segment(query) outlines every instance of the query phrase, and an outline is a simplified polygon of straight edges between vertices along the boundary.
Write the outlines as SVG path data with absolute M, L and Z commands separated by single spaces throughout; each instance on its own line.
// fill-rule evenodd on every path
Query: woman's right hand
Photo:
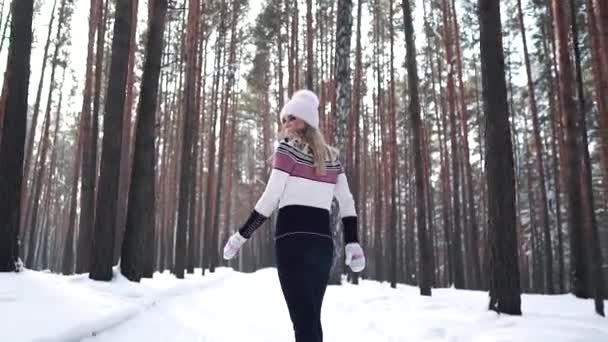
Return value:
M 237 232 L 231 236 L 224 247 L 223 256 L 225 260 L 229 260 L 233 258 L 237 253 L 242 246 L 247 240 L 246 238 L 242 236 L 239 232 Z
M 345 264 L 350 267 L 353 272 L 361 272 L 365 268 L 366 262 L 365 255 L 362 248 L 359 243 L 348 243 L 345 247 Z

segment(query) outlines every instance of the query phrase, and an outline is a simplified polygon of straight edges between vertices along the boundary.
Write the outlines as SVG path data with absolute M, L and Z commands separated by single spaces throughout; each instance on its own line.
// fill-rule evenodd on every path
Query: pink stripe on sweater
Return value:
M 317 175 L 314 166 L 309 165 L 300 163 L 297 162 L 290 175 L 292 176 L 304 178 L 316 181 L 335 184 L 339 173 L 337 169 L 326 169 L 325 175 Z
M 288 154 L 284 152 L 280 151 L 276 151 L 273 156 L 273 167 L 288 173 L 292 173 L 291 172 L 293 168 L 296 163 L 295 159 Z
M 292 176 L 304 178 L 315 181 L 336 184 L 338 175 L 342 172 L 342 168 L 337 169 L 335 168 L 327 168 L 325 175 L 317 175 L 316 172 L 315 167 L 312 165 L 297 161 L 291 154 L 279 150 L 275 152 L 273 159 L 273 167 L 288 173 Z

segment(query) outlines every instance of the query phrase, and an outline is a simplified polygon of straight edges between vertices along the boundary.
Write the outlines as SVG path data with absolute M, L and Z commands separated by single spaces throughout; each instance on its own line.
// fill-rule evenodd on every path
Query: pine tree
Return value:
M 416 192 L 416 222 L 418 238 L 419 252 L 419 283 L 421 295 L 431 296 L 431 275 L 433 271 L 429 262 L 431 261 L 430 255 L 432 252 L 428 243 L 426 215 L 426 205 L 424 197 L 424 191 L 422 145 L 421 133 L 423 129 L 420 116 L 420 108 L 418 88 L 419 82 L 417 71 L 416 50 L 414 38 L 414 30 L 410 4 L 409 0 L 403 0 L 402 5 L 404 17 L 407 57 L 408 85 L 410 102 L 409 107 L 410 117 L 412 128 L 412 147 L 414 150 L 414 160 Z
M 121 137 L 123 122 L 123 114 L 130 45 L 129 37 L 132 26 L 132 19 L 133 3 L 129 0 L 118 0 L 116 6 L 112 50 L 112 55 L 104 115 L 103 141 L 98 195 L 96 203 L 96 209 L 93 244 L 90 272 L 89 276 L 91 279 L 108 281 L 112 279 L 112 267 L 116 226 L 118 183 L 120 167 L 121 145 Z
M 145 53 L 146 57 L 143 71 L 139 103 L 137 113 L 138 118 L 135 138 L 134 161 L 131 177 L 125 234 L 122 245 L 121 271 L 128 279 L 138 282 L 145 272 L 146 251 L 155 247 L 153 243 L 153 235 L 155 224 L 155 215 L 150 214 L 155 211 L 155 131 L 157 100 L 159 81 L 167 7 L 167 0 L 155 0 L 148 20 L 149 26 Z
M 489 224 L 488 229 L 489 261 L 489 310 L 515 315 L 521 315 L 520 281 L 519 277 L 515 223 L 516 219 L 515 210 L 514 166 L 508 116 L 507 97 L 504 63 L 504 53 L 502 49 L 502 30 L 499 0 L 479 0 L 478 5 L 479 9 L 481 60 L 484 107 L 486 122 L 486 175 L 488 187 L 488 206 Z
M 0 104 L 0 120 L 2 127 L 0 137 L 0 190 L 0 240 L 0 272 L 16 271 L 19 252 L 18 241 L 20 210 L 20 195 L 22 179 L 28 98 L 28 90 L 32 36 L 33 0 L 13 0 L 11 9 L 13 16 L 11 23 L 11 32 L 7 68 Z

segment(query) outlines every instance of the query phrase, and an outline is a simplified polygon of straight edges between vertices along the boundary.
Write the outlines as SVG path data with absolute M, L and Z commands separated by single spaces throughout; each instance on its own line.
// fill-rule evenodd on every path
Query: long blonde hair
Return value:
M 335 161 L 339 153 L 338 149 L 327 144 L 323 135 L 320 130 L 313 127 L 307 124 L 303 130 L 295 133 L 289 133 L 282 129 L 280 136 L 294 138 L 300 140 L 301 144 L 299 148 L 305 151 L 309 149 L 312 154 L 315 171 L 317 175 L 326 175 L 326 161 Z

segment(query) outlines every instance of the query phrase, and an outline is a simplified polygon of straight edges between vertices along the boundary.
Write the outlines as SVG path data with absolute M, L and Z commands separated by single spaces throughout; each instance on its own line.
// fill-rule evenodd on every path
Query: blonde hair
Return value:
M 306 147 L 309 148 L 313 156 L 313 162 L 316 174 L 319 175 L 326 175 L 326 161 L 333 161 L 337 159 L 338 153 L 337 149 L 327 144 L 323 135 L 320 130 L 313 127 L 307 124 L 303 130 L 295 133 L 295 135 L 288 133 L 284 130 L 281 131 L 281 136 L 284 137 L 299 138 L 303 144 L 298 147 L 306 151 Z

